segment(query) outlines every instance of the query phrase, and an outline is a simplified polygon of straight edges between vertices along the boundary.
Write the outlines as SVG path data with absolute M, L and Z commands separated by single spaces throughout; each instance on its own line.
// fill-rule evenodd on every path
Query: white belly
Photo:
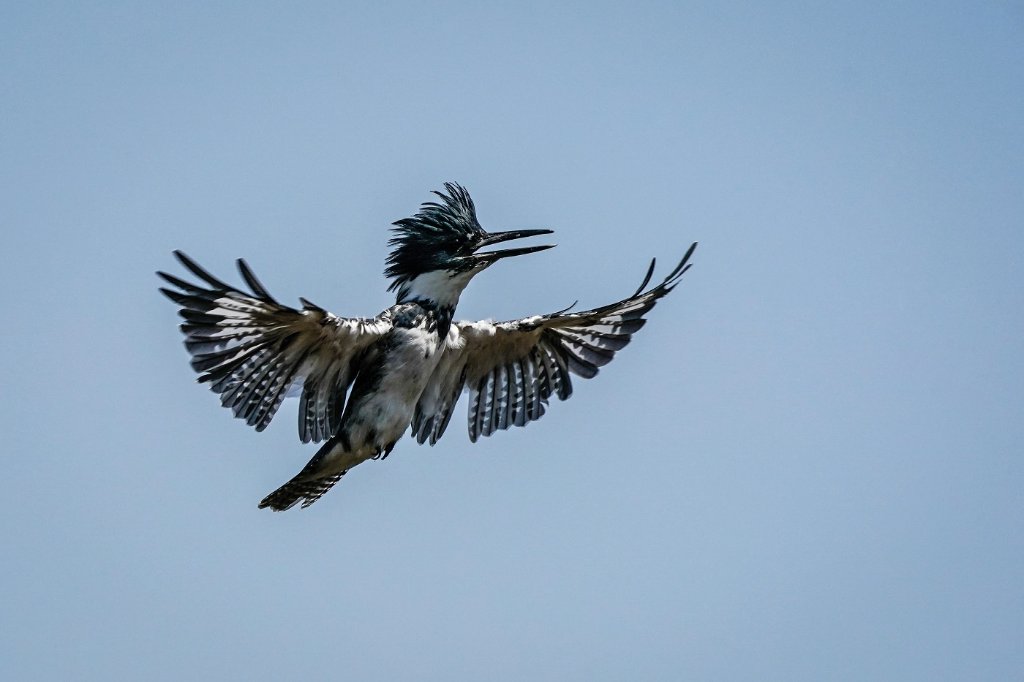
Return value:
M 442 343 L 438 339 L 436 334 L 414 329 L 394 329 L 395 342 L 383 359 L 387 371 L 383 373 L 376 390 L 360 399 L 344 425 L 353 448 L 366 456 L 373 456 L 377 450 L 398 440 L 410 425 L 416 404 L 441 356 Z

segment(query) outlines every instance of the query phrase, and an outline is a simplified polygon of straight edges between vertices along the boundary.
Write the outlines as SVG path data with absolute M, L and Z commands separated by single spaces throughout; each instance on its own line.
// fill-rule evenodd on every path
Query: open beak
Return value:
M 532 229 L 490 233 L 477 245 L 478 249 L 483 247 L 502 242 L 545 234 L 550 234 L 554 231 L 548 229 Z M 502 258 L 527 254 L 553 248 L 553 244 L 499 250 L 473 254 L 472 258 L 490 264 Z

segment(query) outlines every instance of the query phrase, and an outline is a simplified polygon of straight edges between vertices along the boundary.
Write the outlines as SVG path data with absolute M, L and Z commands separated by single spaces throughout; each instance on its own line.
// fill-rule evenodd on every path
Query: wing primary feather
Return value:
M 173 253 L 182 264 L 195 275 L 215 288 L 220 290 L 227 291 L 233 290 L 231 286 L 216 278 L 205 270 L 183 252 L 176 249 Z
M 480 432 L 480 422 L 482 415 L 482 404 L 485 402 L 482 397 L 482 390 L 486 380 L 486 376 L 483 376 L 478 382 L 475 390 L 471 390 L 471 396 L 470 407 L 468 413 L 469 431 L 469 435 L 472 442 L 476 442 Z
M 307 310 L 322 313 L 326 313 L 326 310 L 319 306 L 313 303 L 309 300 L 303 297 L 298 298 L 302 304 L 304 309 Z
M 551 396 L 553 382 L 548 370 L 548 364 L 545 359 L 545 354 L 536 346 L 531 353 L 538 378 L 538 400 L 546 400 Z
M 258 352 L 266 350 L 265 346 L 258 344 L 253 344 L 248 346 L 242 345 L 211 353 L 196 356 L 191 360 L 191 365 L 196 372 L 202 373 L 197 381 L 203 383 L 220 378 L 222 374 L 231 372 L 248 359 Z
M 582 357 L 598 366 L 603 366 L 612 360 L 615 354 L 613 350 L 596 345 L 588 341 L 583 335 L 567 330 L 559 334 L 569 342 L 571 350 Z
M 430 445 L 434 445 L 438 439 L 442 436 L 446 429 L 454 412 L 454 406 L 465 385 L 466 373 L 465 366 L 460 372 L 460 377 L 453 389 L 439 421 L 435 417 L 435 424 L 431 434 Z
M 498 375 L 499 367 L 494 367 L 488 376 L 486 396 L 488 399 L 485 411 L 482 429 L 482 434 L 488 436 L 493 432 L 496 415 L 496 404 L 499 400 L 497 395 L 499 380 Z
M 572 384 L 565 353 L 556 347 L 549 347 L 548 351 L 556 363 L 558 370 L 558 378 L 559 382 L 558 391 L 558 396 L 560 400 L 565 400 L 572 395 Z
M 345 396 L 345 388 L 336 385 L 330 392 L 327 403 L 327 424 L 328 430 L 326 434 L 329 438 L 337 433 L 340 428 L 341 416 L 342 418 Z
M 248 380 L 255 368 L 266 356 L 270 352 L 265 348 L 256 348 L 252 356 L 234 366 L 232 370 L 224 372 L 225 388 L 221 394 L 221 404 L 234 410 L 238 396 L 245 391 L 248 385 Z
M 253 366 L 252 370 L 247 376 L 244 382 L 244 387 L 236 395 L 233 402 L 234 413 L 238 417 L 246 420 L 249 425 L 254 425 L 253 416 L 257 409 L 263 396 L 269 377 L 277 368 L 279 362 L 271 358 L 265 357 L 263 361 Z
M 509 387 L 510 395 L 508 404 L 506 429 L 512 426 L 520 419 L 520 414 L 522 410 L 521 404 L 523 395 L 521 368 L 517 360 L 507 365 L 507 371 L 509 378 Z
M 207 298 L 210 296 L 209 290 L 203 289 L 178 278 L 168 273 L 159 270 L 156 274 L 167 282 L 177 287 L 190 294 Z
M 566 314 L 575 307 L 578 303 L 578 299 L 572 303 L 568 306 L 562 309 L 550 314 L 546 316 L 551 318 Z
M 641 293 L 650 281 L 655 269 L 656 259 L 652 258 L 650 265 L 642 282 L 640 285 L 630 298 L 634 298 L 641 294 Z
M 689 248 L 679 263 L 666 279 L 666 281 L 676 279 L 686 272 L 686 271 L 690 266 L 688 262 L 699 243 L 694 242 Z
M 563 400 L 569 395 L 565 392 L 565 378 L 567 378 L 567 372 L 562 372 L 561 365 L 558 358 L 556 358 L 557 352 L 552 350 L 547 343 L 543 343 L 540 347 L 547 375 L 549 379 L 551 391 L 556 392 L 559 398 Z
M 316 401 L 316 424 L 318 431 L 318 441 L 327 439 L 332 431 L 332 420 L 331 411 L 334 405 L 333 396 L 334 388 L 337 384 L 341 370 L 340 366 L 332 365 L 325 370 L 323 379 L 318 387 Z
M 493 372 L 488 372 L 483 378 L 480 391 L 481 397 L 479 408 L 478 429 L 480 435 L 488 436 L 491 411 L 493 404 Z
M 509 367 L 505 365 L 500 365 L 496 370 L 497 378 L 495 388 L 497 406 L 496 409 L 496 419 L 493 430 L 503 430 L 508 428 L 508 420 L 510 404 L 511 404 L 510 396 L 512 388 L 509 373 Z
M 285 363 L 281 360 L 270 359 L 260 371 L 251 384 L 250 390 L 245 397 L 243 406 L 246 422 L 251 426 L 256 426 L 262 418 L 262 413 L 267 403 L 272 399 L 273 387 Z
M 240 258 L 237 261 L 237 266 L 240 273 L 247 284 L 256 296 L 263 301 L 277 305 L 280 305 L 269 293 L 256 276 L 244 259 Z
M 300 441 L 304 443 L 309 443 L 313 435 L 310 430 L 309 417 L 309 412 L 310 408 L 309 401 L 310 393 L 308 389 L 310 385 L 307 383 L 304 388 L 299 397 L 298 420 L 298 426 Z
M 538 388 L 538 378 L 534 356 L 535 355 L 531 354 L 525 358 L 524 372 L 525 376 L 524 383 L 527 396 L 527 400 L 525 413 L 528 420 L 536 419 L 536 417 L 540 396 Z
M 184 293 L 171 290 L 167 288 L 162 287 L 158 290 L 176 304 L 184 306 L 191 305 L 192 297 Z
M 519 358 L 514 361 L 512 366 L 515 379 L 515 396 L 513 402 L 513 409 L 510 417 L 510 421 L 513 425 L 522 426 L 526 424 L 527 386 L 527 380 L 526 371 L 523 365 L 523 358 Z
M 570 371 L 586 379 L 592 378 L 598 374 L 598 367 L 572 353 L 567 353 L 566 358 L 567 366 Z
M 255 426 L 257 431 L 263 431 L 276 413 L 284 399 L 288 389 L 294 381 L 294 376 L 297 368 L 303 364 L 311 349 L 307 348 L 297 358 L 283 360 L 279 369 L 269 384 L 270 391 L 265 399 Z

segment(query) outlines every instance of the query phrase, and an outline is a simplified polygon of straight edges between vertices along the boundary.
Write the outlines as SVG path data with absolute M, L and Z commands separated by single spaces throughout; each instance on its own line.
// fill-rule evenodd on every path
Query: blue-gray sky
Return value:
M 36 3 L 0 8 L 0 219 L 3 229 L 3 557 L 0 561 L 0 671 L 5 679 L 344 679 L 501 680 L 997 680 L 1024 676 L 1024 96 L 1024 14 L 1019 3 L 712 3 Z M 279 514 L 256 510 L 258 500 L 297 471 L 314 450 L 297 442 L 292 404 L 260 435 L 229 415 L 189 371 L 172 304 L 158 296 L 153 270 L 175 268 L 170 251 L 180 247 L 225 279 L 243 255 L 282 301 L 305 296 L 342 315 L 372 315 L 391 302 L 382 273 L 388 223 L 409 214 L 447 179 L 467 185 L 486 228 L 553 227 L 559 248 L 495 266 L 470 286 L 459 316 L 504 318 L 609 302 L 633 291 L 652 255 L 666 268 L 696 239 L 694 267 L 619 358 L 539 422 L 471 445 L 459 420 L 434 449 L 403 441 L 388 460 L 360 466 L 312 509 Z

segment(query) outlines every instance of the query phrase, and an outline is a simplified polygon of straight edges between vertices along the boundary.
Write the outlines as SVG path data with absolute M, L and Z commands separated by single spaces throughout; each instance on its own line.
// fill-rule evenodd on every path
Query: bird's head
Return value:
M 439 305 L 454 307 L 462 291 L 471 278 L 500 259 L 545 250 L 554 245 L 545 245 L 488 251 L 478 251 L 490 245 L 515 239 L 551 233 L 550 229 L 534 229 L 489 233 L 482 228 L 477 219 L 474 204 L 466 189 L 455 183 L 445 183 L 445 192 L 434 192 L 442 202 L 425 202 L 415 216 L 395 222 L 389 245 L 392 250 L 386 261 L 385 275 L 392 279 L 389 290 L 396 290 L 398 301 L 429 300 Z

